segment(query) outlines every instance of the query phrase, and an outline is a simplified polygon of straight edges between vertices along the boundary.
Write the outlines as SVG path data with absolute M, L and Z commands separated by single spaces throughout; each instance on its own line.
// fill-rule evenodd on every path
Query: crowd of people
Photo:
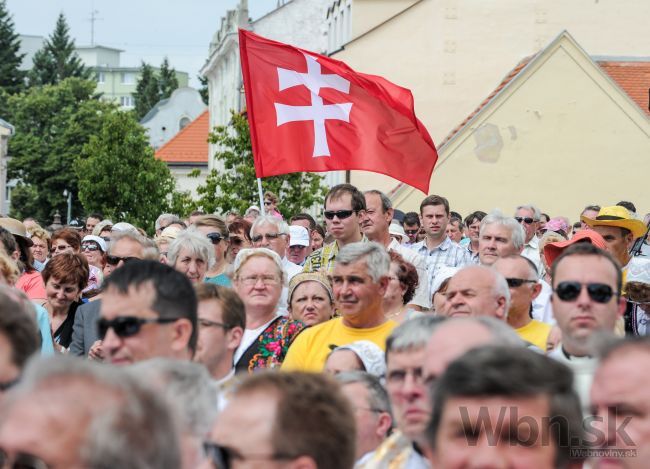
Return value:
M 401 212 L 380 190 L 360 191 L 349 183 L 332 187 L 325 199 L 322 224 L 308 213 L 281 214 L 277 195 L 266 192 L 263 208 L 252 206 L 244 213 L 159 215 L 152 238 L 142 228 L 89 213 L 83 226 L 68 226 L 50 233 L 33 219 L 0 218 L 0 466 L 18 468 L 72 467 L 101 468 L 433 468 L 507 467 L 516 468 L 644 467 L 650 452 L 650 405 L 646 398 L 650 380 L 642 365 L 650 356 L 650 214 L 641 218 L 632 202 L 586 206 L 582 213 L 550 217 L 531 204 L 518 205 L 513 213 L 475 211 L 463 217 L 439 194 L 424 197 L 417 212 Z

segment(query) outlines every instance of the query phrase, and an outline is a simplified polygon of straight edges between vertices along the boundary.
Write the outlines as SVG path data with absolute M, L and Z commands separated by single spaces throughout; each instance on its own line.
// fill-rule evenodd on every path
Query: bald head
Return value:
M 472 316 L 470 317 L 489 316 L 505 320 L 509 306 L 510 294 L 505 278 L 493 269 L 483 266 L 474 265 L 463 268 L 450 279 L 446 292 L 449 311 L 449 316 L 455 317 Z

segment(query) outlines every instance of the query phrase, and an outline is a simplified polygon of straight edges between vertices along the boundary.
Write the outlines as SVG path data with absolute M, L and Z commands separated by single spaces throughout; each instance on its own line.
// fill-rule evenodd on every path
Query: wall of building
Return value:
M 197 190 L 198 186 L 204 184 L 206 180 L 209 171 L 208 171 L 207 167 L 202 167 L 198 177 L 190 177 L 189 174 L 198 168 L 195 166 L 178 166 L 170 165 L 169 167 L 170 171 L 176 182 L 176 189 L 182 192 L 189 191 L 194 198 L 198 197 Z

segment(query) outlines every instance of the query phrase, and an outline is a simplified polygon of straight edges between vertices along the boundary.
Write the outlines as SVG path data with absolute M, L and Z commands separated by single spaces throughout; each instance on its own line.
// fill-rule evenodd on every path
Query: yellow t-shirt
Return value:
M 529 342 L 538 347 L 543 351 L 546 351 L 546 345 L 548 336 L 552 327 L 549 324 L 533 319 L 526 325 L 514 331 L 524 340 Z
M 340 317 L 304 330 L 296 338 L 289 348 L 281 368 L 286 371 L 302 371 L 321 372 L 328 356 L 331 351 L 330 345 L 341 346 L 360 340 L 370 340 L 384 350 L 386 339 L 397 325 L 394 321 L 390 320 L 375 328 L 363 329 L 350 328 L 344 325 Z

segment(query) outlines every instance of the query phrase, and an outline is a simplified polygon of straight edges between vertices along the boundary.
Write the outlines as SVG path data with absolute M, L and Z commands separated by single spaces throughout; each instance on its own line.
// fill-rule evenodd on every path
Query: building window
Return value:
M 105 82 L 105 73 L 103 72 L 97 72 L 96 77 L 98 85 L 99 84 L 104 84 Z
M 191 121 L 188 117 L 182 117 L 179 122 L 179 130 L 180 130 L 187 126 Z
M 130 85 L 135 84 L 135 74 L 131 72 L 123 72 L 121 75 L 121 83 L 126 85 Z
M 135 105 L 133 96 L 121 96 L 120 99 L 120 103 L 121 107 L 126 108 L 133 108 Z

